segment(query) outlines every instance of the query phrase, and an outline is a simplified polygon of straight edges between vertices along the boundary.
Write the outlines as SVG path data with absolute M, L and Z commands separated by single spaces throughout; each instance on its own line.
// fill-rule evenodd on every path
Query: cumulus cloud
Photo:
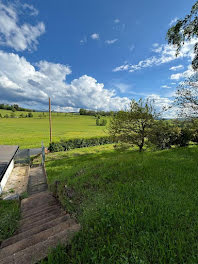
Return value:
M 149 67 L 158 66 L 162 64 L 169 63 L 178 59 L 185 58 L 191 58 L 191 60 L 194 56 L 194 46 L 197 41 L 196 39 L 191 39 L 190 41 L 186 41 L 181 49 L 180 53 L 177 57 L 175 56 L 176 52 L 176 48 L 167 44 L 159 45 L 155 45 L 153 52 L 157 54 L 155 56 L 147 58 L 144 60 L 139 61 L 139 63 L 135 64 L 131 64 L 127 63 L 117 67 L 113 69 L 113 72 L 124 71 L 133 72 L 144 69 Z
M 51 98 L 53 106 L 57 109 L 67 110 L 71 111 L 75 109 L 82 108 L 100 110 L 117 110 L 126 108 L 130 101 L 128 98 L 117 96 L 114 90 L 109 90 L 105 88 L 103 83 L 98 83 L 97 80 L 90 76 L 84 75 L 77 79 L 72 80 L 70 84 L 66 82 L 67 75 L 71 74 L 71 70 L 69 66 L 60 64 L 57 64 L 45 61 L 41 61 L 35 64 L 35 67 L 23 57 L 12 53 L 7 53 L 0 50 L 0 88 L 1 100 L 6 100 L 12 102 L 36 105 L 47 106 L 49 95 Z
M 93 33 L 91 36 L 92 39 L 95 40 L 99 40 L 100 37 L 98 33 Z
M 184 68 L 184 66 L 182 65 L 177 65 L 179 66 L 174 66 L 169 69 L 169 70 L 174 71 L 176 71 Z
M 117 39 L 113 39 L 111 40 L 106 40 L 105 42 L 109 45 L 113 44 L 119 40 Z
M 33 25 L 26 23 L 20 23 L 20 21 L 18 13 L 17 6 L 11 5 L 12 4 L 5 5 L 1 0 L 0 2 L 0 45 L 11 47 L 17 51 L 23 51 L 27 49 L 30 50 L 35 49 L 38 43 L 38 37 L 42 35 L 45 31 L 45 26 L 43 22 L 39 22 L 37 25 Z M 30 10 L 30 15 L 37 15 L 38 13 L 36 9 L 31 5 L 25 4 L 23 7 Z

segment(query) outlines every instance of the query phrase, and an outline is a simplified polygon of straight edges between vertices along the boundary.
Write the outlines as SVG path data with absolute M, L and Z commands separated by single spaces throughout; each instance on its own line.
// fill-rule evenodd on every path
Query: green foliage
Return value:
M 61 143 L 57 143 L 51 142 L 53 143 L 50 143 L 48 150 L 51 152 L 59 152 L 64 151 L 64 149 Z
M 10 118 L 16 118 L 16 114 L 14 112 L 10 114 Z
M 105 119 L 101 119 L 99 115 L 96 120 L 96 125 L 99 126 L 106 126 L 107 124 L 107 120 Z
M 114 112 L 112 111 L 97 111 L 82 109 L 82 107 L 79 111 L 80 115 L 84 115 L 95 116 L 101 115 L 102 116 L 110 116 L 114 115 Z
M 55 181 L 60 181 L 58 187 L 57 194 L 63 206 L 75 214 L 81 225 L 81 230 L 68 247 L 60 247 L 50 252 L 49 259 L 42 263 L 68 263 L 72 264 L 81 263 L 91 264 L 158 263 L 198 263 L 197 247 L 198 213 L 197 208 L 198 186 L 197 175 L 198 165 L 197 160 L 198 148 L 195 146 L 187 148 L 179 148 L 162 151 L 140 153 L 136 151 L 129 151 L 121 153 L 110 150 L 99 151 L 99 147 L 76 150 L 64 153 L 52 153 L 47 156 L 46 166 L 49 185 L 53 186 Z
M 4 104 L 0 104 L 0 109 L 9 110 L 14 111 L 12 112 L 19 111 L 25 111 L 34 112 L 35 110 L 28 109 L 20 107 L 16 104 L 12 105 Z
M 54 142 L 50 144 L 48 150 L 51 152 L 57 152 L 66 151 L 77 148 L 81 148 L 93 146 L 109 144 L 113 143 L 114 141 L 112 137 L 107 136 L 105 137 L 80 138 L 68 140 L 61 140 L 60 142 L 56 143 L 54 143 Z
M 141 98 L 138 102 L 134 101 L 133 99 L 130 105 L 130 109 L 127 111 L 121 111 L 116 114 L 112 119 L 110 124 L 109 131 L 110 135 L 114 137 L 118 142 L 123 142 L 131 144 L 133 147 L 134 145 L 138 146 L 140 151 L 142 151 L 146 141 L 145 139 L 148 137 L 150 129 L 152 126 L 154 122 L 154 112 L 153 108 L 151 104 L 148 100 L 144 102 Z
M 27 116 L 27 117 L 32 118 L 33 116 L 33 115 L 30 111 Z
M 198 36 L 198 1 L 196 1 L 191 10 L 190 14 L 186 15 L 187 16 L 183 19 L 178 20 L 176 24 L 168 30 L 167 35 L 168 43 L 172 45 L 177 46 L 177 51 L 176 55 L 178 55 L 182 46 L 186 40 L 189 40 L 193 38 L 197 38 Z M 193 65 L 194 70 L 198 70 L 198 42 L 197 42 L 194 47 L 195 56 L 192 62 L 192 67 Z
M 20 217 L 20 209 L 19 202 L 17 201 L 6 201 L 0 200 L 0 242 L 8 238 L 13 235 L 17 228 L 19 219 Z
M 180 128 L 176 126 L 172 123 L 167 121 L 159 120 L 157 121 L 155 121 L 148 136 L 149 142 L 150 142 L 160 149 L 167 149 L 171 148 L 171 146 L 175 144 L 176 140 L 179 138 L 180 132 Z

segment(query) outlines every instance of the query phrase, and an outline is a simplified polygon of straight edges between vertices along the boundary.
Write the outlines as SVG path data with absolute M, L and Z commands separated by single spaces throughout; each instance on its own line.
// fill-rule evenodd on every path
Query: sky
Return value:
M 21 106 L 41 110 L 47 110 L 48 97 L 51 97 L 52 109 L 56 111 L 77 111 L 81 108 L 96 110 L 116 111 L 126 109 L 131 99 L 148 98 L 154 99 L 157 108 L 170 105 L 174 97 L 175 90 L 183 79 L 192 75 L 193 71 L 191 65 L 193 54 L 194 39 L 184 45 L 179 56 L 175 57 L 175 48 L 167 44 L 166 33 L 170 26 L 190 12 L 192 5 L 197 1 L 193 0 L 169 0 L 163 1 L 149 0 L 69 0 L 49 0 L 45 1 L 27 0 L 8 1 L 0 0 L 0 102 L 10 104 L 17 103 Z M 166 115 L 173 116 L 175 111 L 171 111 Z

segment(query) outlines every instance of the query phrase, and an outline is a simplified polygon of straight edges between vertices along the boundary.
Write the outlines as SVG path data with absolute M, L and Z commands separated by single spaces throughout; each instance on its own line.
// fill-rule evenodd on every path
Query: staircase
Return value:
M 54 247 L 59 243 L 67 244 L 72 237 L 80 228 L 79 224 L 73 219 L 63 210 L 61 208 L 54 197 L 47 191 L 47 186 L 45 174 L 43 169 L 40 165 L 39 167 L 31 168 L 30 172 L 28 188 L 29 197 L 21 201 L 21 218 L 17 234 L 10 238 L 2 242 L 0 249 L 0 264 L 28 264 L 36 263 L 40 260 L 46 257 L 49 252 L 49 249 Z

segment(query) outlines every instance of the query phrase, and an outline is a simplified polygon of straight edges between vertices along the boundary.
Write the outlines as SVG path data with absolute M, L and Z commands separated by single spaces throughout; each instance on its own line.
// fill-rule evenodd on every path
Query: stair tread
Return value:
M 49 248 L 51 247 L 55 247 L 59 242 L 64 243 L 68 243 L 73 236 L 75 232 L 79 231 L 80 227 L 79 223 L 71 226 L 67 229 L 55 235 L 50 237 L 46 240 L 38 243 L 32 246 L 26 248 L 12 255 L 7 257 L 2 260 L 0 260 L 0 264 L 32 264 L 36 263 L 46 257 L 49 252 Z
M 0 259 L 2 259 L 17 252 L 26 248 L 34 245 L 43 241 L 44 241 L 50 237 L 65 230 L 69 228 L 70 226 L 75 224 L 75 222 L 73 219 L 69 219 L 69 220 L 62 222 L 55 226 L 40 232 L 31 236 L 32 237 L 25 238 L 15 243 L 1 249 L 0 254 Z
M 20 226 L 19 229 L 19 233 L 20 233 L 30 230 L 35 227 L 51 221 L 59 217 L 65 215 L 63 214 L 59 215 L 60 216 L 56 215 L 58 216 L 55 215 L 52 215 L 48 217 L 38 221 L 34 223 L 32 223 L 28 225 L 24 226 Z
M 46 230 L 54 226 L 55 226 L 60 223 L 68 220 L 71 219 L 69 215 L 68 214 L 63 216 L 62 216 L 43 224 L 35 227 L 29 230 L 25 231 L 21 233 L 19 233 L 14 236 L 3 241 L 0 248 L 3 248 L 19 241 L 25 238 L 27 238 L 42 231 Z

